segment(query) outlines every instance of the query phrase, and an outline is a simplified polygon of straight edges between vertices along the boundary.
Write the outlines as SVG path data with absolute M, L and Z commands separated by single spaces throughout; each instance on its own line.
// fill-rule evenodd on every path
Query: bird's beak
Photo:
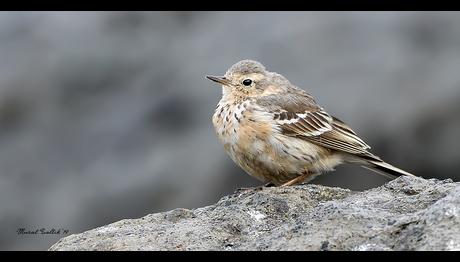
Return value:
M 223 85 L 229 85 L 230 83 L 230 82 L 226 77 L 222 76 L 207 76 L 205 77 L 212 81 L 219 83 Z

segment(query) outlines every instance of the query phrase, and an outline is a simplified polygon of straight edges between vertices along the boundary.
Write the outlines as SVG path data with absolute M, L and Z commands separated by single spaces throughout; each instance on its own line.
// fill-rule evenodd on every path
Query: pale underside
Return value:
M 311 174 L 307 181 L 312 179 L 317 175 L 326 171 L 330 171 L 344 160 L 344 155 L 320 145 L 292 135 L 286 135 L 286 127 L 290 124 L 294 124 L 295 120 L 281 119 L 272 112 L 267 111 L 248 100 L 242 103 L 221 100 L 213 117 L 213 122 L 216 132 L 226 151 L 232 159 L 236 163 L 249 174 L 264 182 L 271 182 L 278 186 L 304 174 Z M 320 127 L 315 130 L 315 135 L 329 130 Z

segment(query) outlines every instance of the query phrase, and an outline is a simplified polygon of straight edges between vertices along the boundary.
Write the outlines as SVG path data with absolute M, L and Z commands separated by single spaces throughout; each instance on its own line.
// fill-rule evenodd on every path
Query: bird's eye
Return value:
M 252 80 L 250 79 L 245 79 L 245 81 L 244 79 L 242 83 L 244 84 L 242 85 L 249 86 L 252 84 Z

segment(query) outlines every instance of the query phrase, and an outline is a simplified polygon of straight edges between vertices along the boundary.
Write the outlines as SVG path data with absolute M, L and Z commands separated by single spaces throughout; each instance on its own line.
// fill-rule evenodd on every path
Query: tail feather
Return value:
M 392 178 L 404 175 L 408 176 L 417 177 L 415 175 L 398 168 L 383 161 L 373 160 L 367 160 L 365 165 L 362 165 L 363 167 L 371 170 L 385 176 L 389 177 L 388 174 Z

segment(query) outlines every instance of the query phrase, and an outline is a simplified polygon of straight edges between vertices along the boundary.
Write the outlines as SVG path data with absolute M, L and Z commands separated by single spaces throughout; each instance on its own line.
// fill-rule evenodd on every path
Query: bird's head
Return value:
M 282 76 L 276 73 L 267 71 L 261 63 L 251 60 L 242 60 L 230 67 L 227 71 L 224 76 L 205 76 L 209 79 L 222 85 L 224 97 L 232 98 L 236 99 L 241 98 L 256 98 L 268 95 L 280 93 L 284 92 L 289 82 Z

